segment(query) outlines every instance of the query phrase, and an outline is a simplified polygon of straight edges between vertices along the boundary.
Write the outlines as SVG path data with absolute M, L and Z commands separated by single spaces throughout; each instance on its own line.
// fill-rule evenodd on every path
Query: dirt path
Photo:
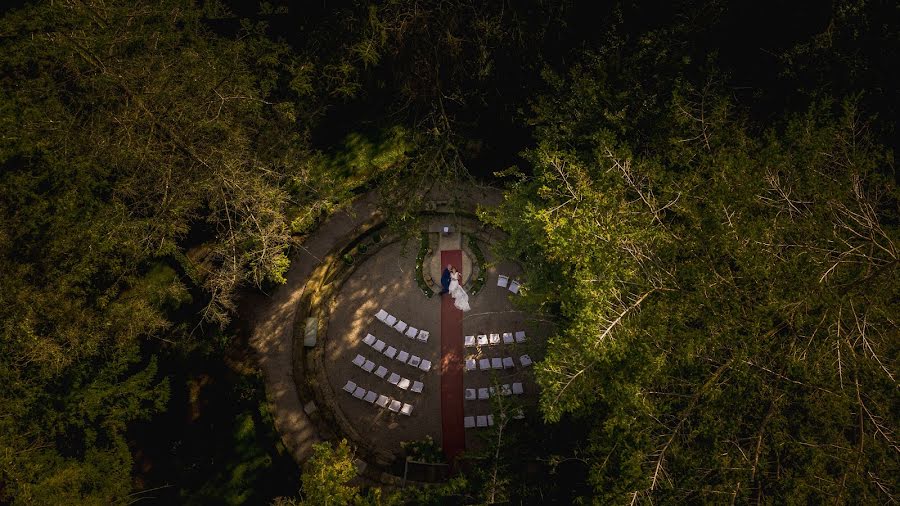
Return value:
M 267 395 L 276 427 L 284 443 L 297 461 L 302 463 L 311 455 L 312 445 L 321 440 L 299 399 L 293 373 L 292 360 L 293 331 L 297 308 L 309 276 L 327 254 L 350 232 L 377 212 L 375 204 L 376 192 L 371 192 L 356 200 L 348 210 L 339 212 L 328 219 L 308 238 L 294 257 L 285 282 L 257 309 L 250 344 L 257 354 L 259 365 L 265 378 Z

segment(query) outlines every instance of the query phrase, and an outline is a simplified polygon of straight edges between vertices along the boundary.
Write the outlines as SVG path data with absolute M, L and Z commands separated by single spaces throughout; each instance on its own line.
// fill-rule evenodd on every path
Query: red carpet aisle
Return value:
M 465 434 L 463 424 L 464 409 L 463 386 L 463 357 L 462 312 L 454 307 L 452 297 L 443 294 L 441 304 L 441 404 L 443 449 L 452 466 L 453 459 L 465 449 Z M 451 264 L 461 272 L 462 262 L 462 250 L 441 251 L 441 267 Z

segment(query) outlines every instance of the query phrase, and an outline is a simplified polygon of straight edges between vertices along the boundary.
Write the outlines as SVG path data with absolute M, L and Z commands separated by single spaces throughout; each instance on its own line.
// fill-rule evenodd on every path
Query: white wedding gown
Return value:
M 449 289 L 449 294 L 454 298 L 454 306 L 458 309 L 464 312 L 471 310 L 468 300 L 468 295 L 459 283 L 457 277 L 453 277 L 450 282 Z

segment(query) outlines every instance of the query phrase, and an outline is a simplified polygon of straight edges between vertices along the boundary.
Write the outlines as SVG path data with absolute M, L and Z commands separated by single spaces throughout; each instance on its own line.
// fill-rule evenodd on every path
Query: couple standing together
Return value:
M 442 289 L 441 294 L 449 293 L 454 300 L 454 306 L 458 309 L 465 312 L 471 310 L 468 300 L 468 295 L 460 284 L 461 280 L 461 273 L 452 266 L 448 264 L 442 273 L 441 282 Z

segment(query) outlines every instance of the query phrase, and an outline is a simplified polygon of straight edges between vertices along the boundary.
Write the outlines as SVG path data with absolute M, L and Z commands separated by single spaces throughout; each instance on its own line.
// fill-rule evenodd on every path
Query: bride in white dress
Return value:
M 454 306 L 458 309 L 465 312 L 471 310 L 468 300 L 468 295 L 460 284 L 461 277 L 461 273 L 454 269 L 451 273 L 451 278 L 448 291 L 454 300 Z

